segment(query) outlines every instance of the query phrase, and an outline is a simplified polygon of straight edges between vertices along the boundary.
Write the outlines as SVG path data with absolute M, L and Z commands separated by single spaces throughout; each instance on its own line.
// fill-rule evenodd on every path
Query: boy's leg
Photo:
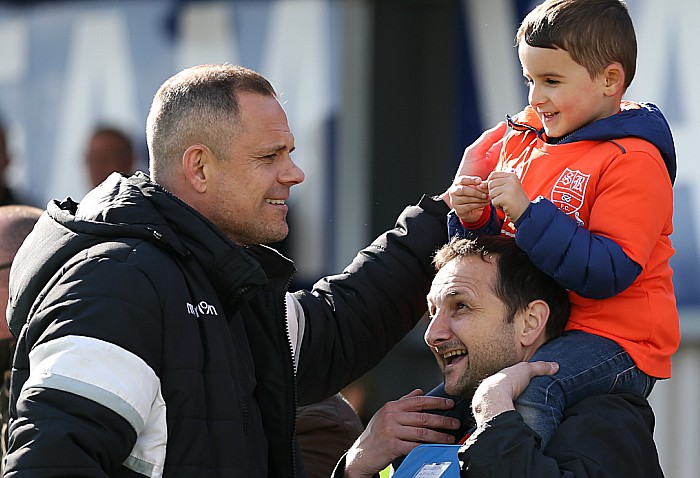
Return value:
M 579 331 L 571 331 L 541 347 L 530 361 L 544 360 L 558 362 L 559 370 L 556 375 L 535 377 L 515 403 L 516 409 L 522 416 L 525 422 L 542 437 L 541 447 L 544 447 L 561 421 L 564 409 L 584 398 L 596 394 L 614 392 L 630 392 L 645 396 L 649 393 L 654 380 L 639 370 L 629 356 L 617 343 L 605 338 Z

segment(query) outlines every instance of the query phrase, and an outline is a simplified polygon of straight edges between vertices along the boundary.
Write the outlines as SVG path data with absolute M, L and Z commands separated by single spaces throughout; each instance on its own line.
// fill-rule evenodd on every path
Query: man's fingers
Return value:
M 405 417 L 403 424 L 417 429 L 421 428 L 432 429 L 458 429 L 460 425 L 459 420 L 451 417 L 426 412 L 418 413 L 414 412 Z
M 474 148 L 475 152 L 479 152 L 484 155 L 499 141 L 502 139 L 507 129 L 506 122 L 499 122 L 493 127 L 484 131 L 476 141 L 470 148 Z
M 413 392 L 396 401 L 387 403 L 378 413 L 382 416 L 382 421 L 390 427 L 404 427 L 412 429 L 424 428 L 429 429 L 456 429 L 461 425 L 459 420 L 448 416 L 436 413 L 430 413 L 431 410 L 451 410 L 454 406 L 454 400 L 445 397 L 431 396 L 413 396 Z M 404 439 L 410 439 L 414 435 L 404 436 Z
M 531 376 L 531 378 L 535 376 L 552 375 L 556 373 L 559 369 L 559 364 L 555 362 L 539 361 L 529 363 L 529 369 Z
M 423 391 L 420 389 L 414 389 L 414 390 L 403 396 L 402 399 L 405 398 L 417 396 L 421 396 L 423 395 Z
M 504 369 L 499 373 L 508 377 L 512 381 L 516 381 L 529 380 L 536 376 L 545 375 L 550 375 L 554 374 L 558 371 L 559 367 L 558 363 L 547 361 L 537 361 L 533 362 L 520 362 Z
M 455 439 L 454 436 L 449 434 L 438 431 L 438 427 L 432 428 L 421 428 L 414 427 L 405 429 L 410 433 L 406 440 L 410 442 L 427 443 L 436 443 L 449 444 L 454 443 Z M 447 429 L 446 427 L 442 427 L 442 429 Z M 453 430 L 457 428 L 449 428 Z
M 454 407 L 454 401 L 450 398 L 434 396 L 427 396 L 423 395 L 421 390 L 414 390 L 400 399 L 386 404 L 386 406 L 392 405 L 392 408 L 403 411 L 419 411 L 437 409 L 444 410 L 448 410 Z

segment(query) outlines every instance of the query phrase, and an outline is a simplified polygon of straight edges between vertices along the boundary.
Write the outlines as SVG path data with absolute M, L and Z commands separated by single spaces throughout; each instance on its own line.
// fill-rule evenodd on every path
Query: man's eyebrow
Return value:
M 273 145 L 267 148 L 262 149 L 261 151 L 263 155 L 267 155 L 276 153 L 287 150 L 287 146 L 283 144 L 279 144 L 277 145 Z M 289 153 L 291 153 L 295 151 L 296 147 L 291 147 L 293 148 L 289 149 Z

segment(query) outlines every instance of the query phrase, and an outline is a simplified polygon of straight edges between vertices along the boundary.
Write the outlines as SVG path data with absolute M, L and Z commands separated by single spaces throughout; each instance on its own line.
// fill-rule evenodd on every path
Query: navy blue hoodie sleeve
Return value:
M 547 199 L 540 197 L 533 201 L 516 223 L 516 243 L 525 251 L 536 266 L 552 277 L 562 286 L 584 297 L 599 299 L 611 297 L 623 291 L 632 284 L 642 270 L 641 266 L 631 260 L 618 244 L 611 239 L 593 233 L 577 224 L 575 220 L 567 215 Z
M 471 238 L 483 235 L 499 235 L 501 231 L 502 222 L 497 213 L 497 209 L 490 205 L 487 208 L 489 216 L 488 220 L 483 226 L 473 229 L 467 229 L 460 220 L 453 209 L 448 215 L 448 237 L 452 238 L 456 236 L 460 238 Z

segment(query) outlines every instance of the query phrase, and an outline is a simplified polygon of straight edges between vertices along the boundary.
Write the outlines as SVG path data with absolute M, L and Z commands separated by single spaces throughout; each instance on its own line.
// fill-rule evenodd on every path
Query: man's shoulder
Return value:
M 627 393 L 611 393 L 590 396 L 567 408 L 564 412 L 564 419 L 582 417 L 588 417 L 592 415 L 596 415 L 602 419 L 614 421 L 628 420 L 632 419 L 638 421 L 640 428 L 653 432 L 654 420 L 654 415 L 648 400 L 635 394 Z
M 647 400 L 637 395 L 624 393 L 612 393 L 591 396 L 566 409 L 562 423 L 555 432 L 545 450 L 546 455 L 559 459 L 574 455 L 596 461 L 601 468 L 610 471 L 612 476 L 637 476 L 663 477 L 653 436 L 654 424 L 654 414 Z M 619 469 L 620 475 L 611 472 Z
M 123 262 L 130 262 L 134 264 L 146 264 L 151 262 L 166 263 L 171 263 L 175 261 L 175 257 L 165 249 L 157 245 L 153 242 L 139 238 L 128 237 L 120 238 L 117 237 L 93 244 L 76 254 L 76 256 L 83 257 L 87 259 L 91 259 L 95 258 Z

